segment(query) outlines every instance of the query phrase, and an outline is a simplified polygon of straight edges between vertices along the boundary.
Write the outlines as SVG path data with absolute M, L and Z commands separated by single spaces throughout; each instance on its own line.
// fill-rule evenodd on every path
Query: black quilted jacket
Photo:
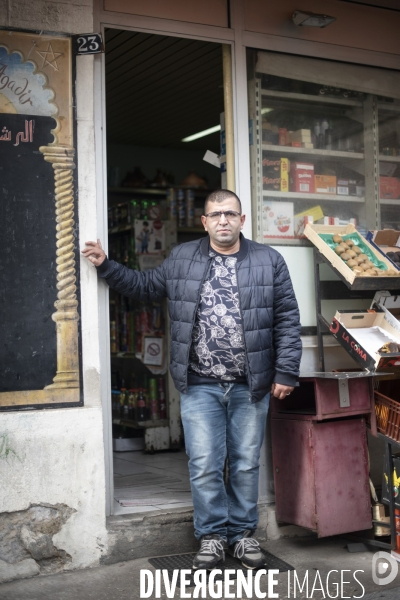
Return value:
M 301 353 L 299 310 L 285 261 L 279 253 L 270 247 L 246 239 L 241 235 L 241 245 L 237 265 L 237 275 L 239 295 L 243 323 L 247 365 L 247 378 L 251 393 L 252 402 L 260 401 L 270 389 L 272 382 L 294 386 L 298 375 Z M 171 328 L 170 370 L 177 390 L 186 393 L 189 352 L 191 344 L 191 337 L 202 284 L 208 273 L 211 260 L 209 256 L 209 237 L 176 246 L 168 258 L 156 269 L 143 272 L 132 270 L 107 258 L 97 270 L 100 277 L 106 279 L 109 286 L 126 296 L 142 300 L 159 300 L 167 296 Z

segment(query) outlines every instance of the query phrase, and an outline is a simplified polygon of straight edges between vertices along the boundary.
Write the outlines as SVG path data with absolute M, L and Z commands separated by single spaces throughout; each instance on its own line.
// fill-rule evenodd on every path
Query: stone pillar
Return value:
M 52 163 L 54 171 L 55 187 L 56 228 L 57 248 L 57 299 L 54 305 L 57 311 L 51 315 L 56 324 L 57 346 L 57 372 L 52 384 L 44 388 L 79 388 L 78 320 L 79 316 L 77 310 L 75 257 L 74 250 L 74 205 L 73 172 L 75 165 L 73 161 L 75 152 L 72 147 L 57 145 L 59 146 L 46 146 L 38 148 L 46 161 Z

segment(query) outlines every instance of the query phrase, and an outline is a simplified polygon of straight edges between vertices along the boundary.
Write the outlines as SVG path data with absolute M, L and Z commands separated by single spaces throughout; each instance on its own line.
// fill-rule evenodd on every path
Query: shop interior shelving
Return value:
M 114 201 L 110 203 L 110 199 L 120 196 L 128 196 L 132 198 L 136 198 L 139 196 L 144 196 L 155 199 L 162 199 L 166 198 L 168 189 L 189 189 L 194 191 L 196 203 L 204 200 L 211 190 L 203 188 L 199 188 L 188 186 L 181 186 L 171 185 L 171 186 L 159 188 L 155 187 L 134 188 L 122 187 L 108 187 L 109 202 L 110 206 L 120 203 Z M 204 228 L 196 226 L 198 227 L 178 227 L 177 230 L 178 234 L 204 234 Z M 116 227 L 109 229 L 109 234 L 112 234 L 131 230 L 132 225 L 125 225 L 121 227 Z
M 400 118 L 400 105 L 393 102 L 386 102 L 371 94 L 364 93 L 357 98 L 287 91 L 280 89 L 268 89 L 268 73 L 258 74 L 249 83 L 249 114 L 251 126 L 250 140 L 250 156 L 252 172 L 253 228 L 257 241 L 278 245 L 308 245 L 302 238 L 264 237 L 263 208 L 266 200 L 294 202 L 294 215 L 320 203 L 325 215 L 337 216 L 342 219 L 356 218 L 357 224 L 363 229 L 381 229 L 381 222 L 386 227 L 396 227 L 400 220 L 395 208 L 400 205 L 400 199 L 380 198 L 379 169 L 392 162 L 394 168 L 400 164 L 400 155 L 387 155 L 382 152 L 382 133 L 380 128 L 384 118 Z M 326 167 L 330 171 L 354 173 L 353 179 L 361 178 L 364 182 L 365 194 L 358 196 L 267 190 L 263 189 L 263 158 L 272 157 L 285 157 L 292 161 L 303 161 Z M 359 136 L 358 142 L 348 149 L 329 149 L 292 147 L 263 141 L 263 119 L 265 118 L 280 127 L 287 127 L 286 123 L 299 122 L 299 117 L 304 117 L 304 124 L 296 127 L 311 127 L 305 123 L 321 120 L 323 115 L 338 126 L 337 135 L 346 137 L 345 123 L 349 124 L 350 135 Z M 277 78 L 283 85 L 291 79 Z M 296 81 L 299 87 L 305 83 Z M 298 79 L 294 72 L 293 79 Z M 285 124 L 279 125 L 281 119 Z

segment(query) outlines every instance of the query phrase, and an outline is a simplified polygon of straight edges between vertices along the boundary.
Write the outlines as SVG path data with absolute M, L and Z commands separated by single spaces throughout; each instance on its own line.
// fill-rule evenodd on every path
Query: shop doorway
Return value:
M 159 265 L 174 245 L 204 236 L 200 218 L 207 193 L 221 186 L 221 170 L 203 159 L 207 149 L 214 158 L 220 154 L 225 122 L 223 51 L 225 55 L 225 82 L 226 78 L 226 47 L 216 43 L 108 28 L 105 33 L 106 50 L 105 67 L 107 148 L 108 256 L 132 268 L 145 270 Z M 191 506 L 189 477 L 179 410 L 179 396 L 168 373 L 168 319 L 165 302 L 155 303 L 126 299 L 110 290 L 110 319 L 111 411 L 113 447 L 114 497 L 111 512 L 115 514 L 163 510 Z

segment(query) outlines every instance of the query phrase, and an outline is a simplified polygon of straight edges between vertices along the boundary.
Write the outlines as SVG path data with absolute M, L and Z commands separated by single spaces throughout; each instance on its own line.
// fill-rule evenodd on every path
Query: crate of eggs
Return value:
M 357 278 L 386 278 L 400 276 L 399 272 L 395 270 L 389 260 L 376 250 L 355 228 L 352 223 L 345 226 L 313 225 L 308 224 L 305 229 L 305 234 L 328 260 L 337 271 L 352 285 Z

